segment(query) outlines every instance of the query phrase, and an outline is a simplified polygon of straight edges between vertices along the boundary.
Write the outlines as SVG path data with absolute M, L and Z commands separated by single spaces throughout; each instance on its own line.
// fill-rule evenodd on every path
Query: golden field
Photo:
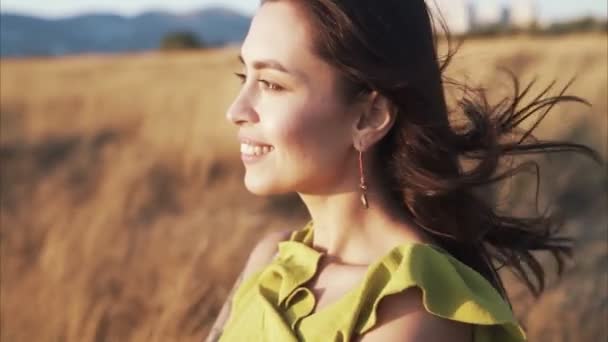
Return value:
M 238 91 L 239 82 L 231 73 L 239 69 L 236 48 L 210 51 L 106 56 L 92 55 L 51 59 L 5 59 L 0 61 L 1 268 L 0 341 L 200 341 L 206 334 L 255 241 L 271 230 L 300 227 L 307 219 L 306 210 L 294 194 L 264 198 L 251 195 L 244 189 L 235 127 L 224 119 L 225 110 Z M 535 302 L 508 272 L 504 273 L 518 315 L 527 328 L 531 341 L 606 341 L 608 337 L 608 240 L 606 186 L 606 169 L 580 157 L 564 154 L 542 159 L 541 204 L 553 206 L 565 216 L 565 230 L 577 239 L 575 253 L 561 281 L 557 281 L 550 263 L 548 290 Z M 608 129 L 608 36 L 591 34 L 549 38 L 514 37 L 466 42 L 449 69 L 450 75 L 473 85 L 480 83 L 488 88 L 493 97 L 509 94 L 510 80 L 496 68 L 506 66 L 519 75 L 524 83 L 538 77 L 535 94 L 554 79 L 558 81 L 554 94 L 575 75 L 577 79 L 568 93 L 585 97 L 593 106 L 563 105 L 555 108 L 539 128 L 538 137 L 566 139 L 591 145 L 606 158 Z M 511 190 L 516 207 L 527 203 L 521 192 L 534 192 L 527 177 Z

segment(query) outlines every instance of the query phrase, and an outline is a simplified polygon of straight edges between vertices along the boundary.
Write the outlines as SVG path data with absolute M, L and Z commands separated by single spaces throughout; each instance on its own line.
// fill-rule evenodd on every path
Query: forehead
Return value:
M 308 21 L 302 10 L 299 9 L 296 4 L 290 1 L 270 1 L 263 4 L 258 10 L 252 21 L 249 31 L 242 47 L 242 54 L 245 60 L 256 59 L 273 58 L 286 63 L 293 60 L 308 57 L 312 57 L 312 44 Z

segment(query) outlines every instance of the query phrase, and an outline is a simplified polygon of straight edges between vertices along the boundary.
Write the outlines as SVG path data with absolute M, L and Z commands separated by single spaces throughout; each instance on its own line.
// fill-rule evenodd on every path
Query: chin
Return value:
M 275 184 L 268 180 L 262 178 L 252 179 L 249 177 L 245 176 L 244 183 L 247 190 L 251 193 L 255 195 L 262 196 L 274 195 L 279 193 L 276 188 Z

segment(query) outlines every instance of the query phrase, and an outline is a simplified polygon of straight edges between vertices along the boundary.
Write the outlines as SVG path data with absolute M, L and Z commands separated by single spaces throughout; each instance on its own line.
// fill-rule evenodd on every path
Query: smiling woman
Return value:
M 298 192 L 312 218 L 306 226 L 291 233 L 275 233 L 264 239 L 254 249 L 208 340 L 237 341 L 439 341 L 512 342 L 525 340 L 525 333 L 514 317 L 497 270 L 504 265 L 512 268 L 537 295 L 543 288 L 544 272 L 532 251 L 550 251 L 560 263 L 570 249 L 569 241 L 556 235 L 551 216 L 520 218 L 499 215 L 490 203 L 475 195 L 474 189 L 514 175 L 520 168 L 500 169 L 502 157 L 530 153 L 574 151 L 599 159 L 594 151 L 585 146 L 562 142 L 545 142 L 532 139 L 532 129 L 524 130 L 517 125 L 541 111 L 537 124 L 551 107 L 561 101 L 585 102 L 574 96 L 544 97 L 549 88 L 527 105 L 519 104 L 530 88 L 520 92 L 515 78 L 516 94 L 498 106 L 490 107 L 482 93 L 461 100 L 459 110 L 469 120 L 462 126 L 451 125 L 441 76 L 452 55 L 442 65 L 438 60 L 430 14 L 424 1 L 263 0 L 242 47 L 242 88 L 225 116 L 239 128 L 242 157 L 246 167 L 245 186 L 253 194 L 266 195 Z M 474 167 L 465 168 L 461 161 L 474 161 Z

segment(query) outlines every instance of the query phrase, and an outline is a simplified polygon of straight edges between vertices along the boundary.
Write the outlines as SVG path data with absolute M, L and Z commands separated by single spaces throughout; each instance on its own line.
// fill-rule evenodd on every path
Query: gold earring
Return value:
M 362 193 L 361 194 L 361 201 L 366 210 L 367 209 L 369 208 L 369 203 L 367 197 L 367 190 L 368 188 L 365 180 L 365 176 L 363 170 L 363 168 L 362 151 L 359 151 L 359 164 L 360 180 L 360 184 L 359 186 Z

